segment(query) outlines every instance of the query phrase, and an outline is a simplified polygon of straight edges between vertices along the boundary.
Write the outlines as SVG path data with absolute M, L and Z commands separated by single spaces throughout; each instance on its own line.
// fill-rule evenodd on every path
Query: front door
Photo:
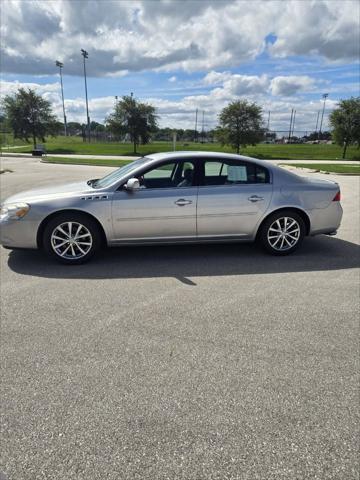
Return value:
M 192 239 L 196 237 L 196 207 L 198 186 L 193 186 L 195 168 L 193 162 L 181 160 L 173 160 L 165 162 L 137 175 L 140 181 L 141 188 L 130 192 L 121 187 L 114 193 L 112 205 L 112 215 L 114 238 L 114 242 L 163 241 L 181 239 Z
M 198 238 L 240 237 L 251 238 L 259 221 L 268 207 L 272 196 L 272 186 L 267 169 L 252 163 L 242 162 L 226 159 L 214 160 L 208 159 L 203 162 L 202 182 L 199 188 L 197 216 L 197 222 Z

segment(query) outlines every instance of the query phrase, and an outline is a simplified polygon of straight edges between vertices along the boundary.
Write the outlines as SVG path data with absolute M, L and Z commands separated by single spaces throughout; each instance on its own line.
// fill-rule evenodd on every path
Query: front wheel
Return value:
M 44 230 L 43 243 L 44 249 L 49 256 L 64 264 L 81 264 L 87 261 L 97 252 L 101 245 L 101 237 L 98 226 L 94 220 L 85 215 L 74 213 L 64 213 L 57 216 L 48 223 Z
M 304 221 L 300 215 L 295 212 L 289 211 L 283 211 L 278 213 L 275 213 L 265 220 L 259 232 L 259 239 L 263 247 L 270 253 L 274 255 L 286 255 L 291 253 L 299 247 L 303 240 L 306 231 Z

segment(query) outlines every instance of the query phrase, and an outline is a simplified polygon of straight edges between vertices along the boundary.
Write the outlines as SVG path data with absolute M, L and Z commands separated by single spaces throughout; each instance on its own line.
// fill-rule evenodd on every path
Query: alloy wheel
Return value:
M 267 233 L 267 239 L 269 244 L 274 250 L 279 251 L 285 251 L 290 249 L 294 247 L 299 241 L 301 232 L 299 223 L 293 218 L 289 217 L 282 217 L 275 220 L 270 226 Z
M 78 222 L 70 221 L 59 224 L 54 230 L 51 235 L 51 246 L 55 253 L 60 257 L 72 260 L 77 260 L 86 256 L 92 248 L 93 242 L 92 235 L 88 228 Z

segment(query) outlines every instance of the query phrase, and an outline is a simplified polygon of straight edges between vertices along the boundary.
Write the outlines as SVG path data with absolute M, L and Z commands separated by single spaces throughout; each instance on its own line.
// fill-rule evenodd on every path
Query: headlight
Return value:
M 9 219 L 14 220 L 23 218 L 28 212 L 30 210 L 30 206 L 28 204 L 24 203 L 17 203 L 13 204 L 6 204 L 1 206 L 0 211 L 0 220 L 7 220 Z

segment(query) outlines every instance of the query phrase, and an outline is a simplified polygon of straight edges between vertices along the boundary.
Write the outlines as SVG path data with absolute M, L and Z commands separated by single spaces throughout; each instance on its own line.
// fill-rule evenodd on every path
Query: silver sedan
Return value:
M 334 182 L 301 177 L 268 162 L 237 155 L 203 152 L 175 152 L 150 155 L 126 165 L 99 179 L 28 191 L 8 198 L 1 207 L 0 222 L 0 243 L 7 248 L 40 248 L 53 258 L 63 263 L 78 264 L 87 261 L 104 245 L 113 246 L 138 244 L 257 241 L 269 252 L 276 255 L 290 254 L 297 249 L 306 235 L 335 234 L 340 224 L 342 216 L 339 185 Z

